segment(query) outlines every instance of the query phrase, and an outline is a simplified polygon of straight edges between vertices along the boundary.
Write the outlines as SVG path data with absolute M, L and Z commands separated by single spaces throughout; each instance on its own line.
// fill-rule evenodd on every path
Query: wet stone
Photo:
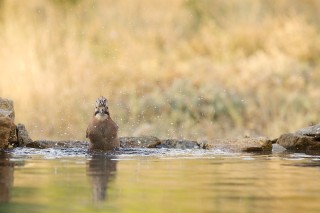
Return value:
M 26 147 L 33 148 L 43 149 L 52 148 L 87 148 L 88 146 L 88 142 L 84 141 L 60 141 L 42 140 L 39 140 L 31 142 L 27 144 L 26 143 Z
M 31 142 L 25 145 L 25 146 L 29 148 L 34 148 L 41 149 L 50 148 L 48 147 L 45 145 L 44 145 L 41 143 L 37 141 L 32 141 L 34 142 Z
M 200 149 L 200 145 L 196 142 L 198 141 L 181 140 L 171 139 L 164 139 L 166 140 L 162 140 L 161 143 L 156 146 L 156 148 L 167 148 L 184 149 Z
M 156 137 L 150 136 L 144 136 L 140 137 L 121 137 L 119 138 L 120 142 L 120 147 L 123 148 L 156 148 L 160 143 L 161 145 L 161 140 Z
M 155 137 L 148 136 L 146 137 L 120 137 L 121 151 L 128 149 L 142 149 L 146 148 L 167 149 L 207 149 L 218 149 L 230 152 L 267 152 L 272 150 L 272 142 L 266 138 L 253 138 L 231 139 L 226 139 L 216 140 L 209 143 L 207 142 L 200 142 L 189 140 L 169 139 L 161 140 Z M 87 149 L 89 143 L 85 141 L 59 141 L 39 140 L 26 144 L 26 147 L 42 149 L 53 148 L 82 148 Z

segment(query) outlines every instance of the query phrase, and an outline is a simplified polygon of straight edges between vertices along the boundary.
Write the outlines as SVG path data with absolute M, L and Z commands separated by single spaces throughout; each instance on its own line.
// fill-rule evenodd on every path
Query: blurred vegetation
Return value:
M 266 135 L 275 138 L 281 133 L 297 129 L 320 121 L 320 13 L 320 2 L 316 0 L 228 0 L 188 0 L 154 1 L 140 0 L 132 2 L 121 0 L 91 1 L 71 0 L 67 1 L 55 0 L 48 1 L 34 0 L 26 1 L 0 0 L 0 96 L 15 100 L 16 120 L 27 125 L 33 139 L 84 139 L 87 124 L 93 112 L 95 99 L 102 94 L 109 98 L 111 114 L 120 127 L 120 136 L 154 135 L 163 138 L 172 137 L 198 139 L 207 139 L 248 135 Z

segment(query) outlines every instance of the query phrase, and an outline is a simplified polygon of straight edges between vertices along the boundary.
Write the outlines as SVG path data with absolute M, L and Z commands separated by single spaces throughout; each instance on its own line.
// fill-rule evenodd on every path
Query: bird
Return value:
M 108 105 L 108 101 L 105 97 L 101 96 L 96 100 L 95 107 L 95 111 L 92 118 L 89 123 L 86 133 L 86 138 L 89 138 L 90 143 L 89 144 L 89 151 L 106 151 L 115 150 L 120 147 L 120 142 L 118 136 L 118 129 L 119 129 L 118 125 L 114 122 L 110 116 L 109 108 Z

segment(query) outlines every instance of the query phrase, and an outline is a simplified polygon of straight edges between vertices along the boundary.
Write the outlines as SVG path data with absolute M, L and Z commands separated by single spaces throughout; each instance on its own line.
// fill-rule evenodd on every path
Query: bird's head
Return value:
M 95 107 L 95 116 L 103 117 L 107 116 L 107 118 L 110 116 L 108 106 L 108 102 L 106 98 L 102 96 L 100 97 L 96 100 Z

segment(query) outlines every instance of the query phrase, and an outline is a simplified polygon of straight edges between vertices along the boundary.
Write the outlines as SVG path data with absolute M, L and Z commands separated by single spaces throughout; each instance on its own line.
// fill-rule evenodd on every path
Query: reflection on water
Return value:
M 7 202 L 10 200 L 10 193 L 13 183 L 13 172 L 14 164 L 9 161 L 9 157 L 10 157 L 7 153 L 0 151 L 0 203 Z
M 103 154 L 93 154 L 92 159 L 88 160 L 87 173 L 90 178 L 92 186 L 92 193 L 93 201 L 103 201 L 106 199 L 108 188 L 108 184 L 111 180 L 115 178 L 117 167 L 117 161 L 111 157 Z
M 92 155 L 88 154 L 75 155 L 69 151 L 43 150 L 41 155 L 29 155 L 30 148 L 25 156 L 23 151 L 0 155 L 1 199 L 7 203 L 0 203 L 0 212 L 22 212 L 26 213 L 47 212 L 172 212 L 314 212 L 320 212 L 320 157 L 301 154 L 275 154 L 265 155 L 243 154 L 234 154 L 211 151 L 200 151 L 154 150 L 141 152 L 130 150 L 110 156 L 103 154 Z M 23 161 L 25 165 L 19 166 L 18 161 Z M 51 156 L 48 160 L 46 152 Z

